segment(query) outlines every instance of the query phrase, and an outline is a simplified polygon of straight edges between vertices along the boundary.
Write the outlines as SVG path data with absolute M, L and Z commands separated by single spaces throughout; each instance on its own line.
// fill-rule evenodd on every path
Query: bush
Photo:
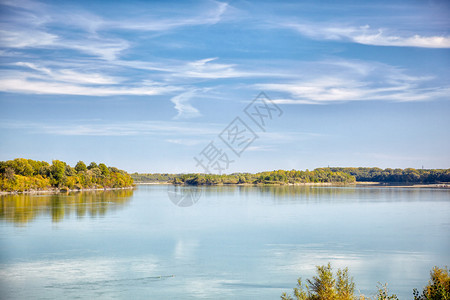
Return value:
M 334 277 L 331 266 L 329 262 L 327 266 L 317 266 L 317 276 L 314 276 L 312 280 L 307 279 L 307 284 L 303 286 L 300 277 L 296 286 L 292 292 L 296 300 L 345 300 L 358 299 L 354 294 L 355 285 L 349 276 L 347 267 L 343 270 L 339 269 Z M 448 267 L 440 268 L 435 266 L 430 273 L 430 280 L 427 286 L 425 286 L 421 295 L 416 288 L 413 291 L 414 300 L 450 300 L 450 276 Z M 376 296 L 372 299 L 377 300 L 399 300 L 395 294 L 389 295 L 387 284 L 383 285 L 379 284 Z M 281 300 L 294 300 L 293 296 L 282 293 Z M 368 298 L 363 295 L 359 295 L 359 300 L 369 300 L 372 298 Z
M 330 263 L 325 266 L 317 266 L 317 276 L 314 276 L 312 280 L 307 279 L 307 284 L 305 285 L 306 291 L 305 291 L 300 278 L 298 280 L 298 284 L 296 288 L 294 288 L 294 295 L 296 300 L 354 300 L 354 293 L 355 285 L 352 278 L 349 277 L 348 268 L 338 270 L 335 276 L 333 276 L 332 268 Z M 280 299 L 287 300 L 293 300 L 293 298 L 285 293 L 284 292 Z
M 446 300 L 450 299 L 450 277 L 448 267 L 440 268 L 435 266 L 430 273 L 430 280 L 427 286 L 425 286 L 421 295 L 419 295 L 418 289 L 414 289 L 413 293 L 414 297 L 414 300 Z

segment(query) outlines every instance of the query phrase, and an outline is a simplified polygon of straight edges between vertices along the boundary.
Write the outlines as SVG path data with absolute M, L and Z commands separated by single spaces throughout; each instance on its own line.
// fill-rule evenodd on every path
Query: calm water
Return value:
M 180 188 L 159 185 L 155 186 L 140 186 L 135 190 L 78 193 L 59 195 L 21 195 L 0 197 L 0 299 L 112 299 L 278 299 L 283 291 L 291 291 L 298 277 L 309 278 L 315 273 L 315 266 L 330 262 L 336 267 L 348 266 L 359 290 L 367 295 L 375 294 L 377 282 L 388 282 L 390 289 L 403 299 L 411 299 L 413 287 L 421 288 L 427 283 L 430 269 L 435 265 L 450 265 L 450 191 L 433 189 L 355 187 L 205 187 L 197 204 L 190 207 L 180 207 L 173 204 L 167 193 L 181 193 Z

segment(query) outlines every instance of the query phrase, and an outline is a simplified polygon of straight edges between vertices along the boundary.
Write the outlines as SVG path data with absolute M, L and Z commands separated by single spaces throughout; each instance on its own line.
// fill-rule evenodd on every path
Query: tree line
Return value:
M 412 168 L 398 169 L 385 168 L 387 169 L 361 167 L 355 168 L 344 168 L 334 167 L 329 169 L 335 172 L 343 172 L 355 177 L 356 181 L 365 182 L 369 181 L 387 183 L 399 183 L 410 184 L 415 183 L 432 184 L 439 183 L 450 182 L 450 169 L 416 169 Z
M 410 168 L 402 169 L 398 169 L 385 168 L 387 169 L 360 167 L 356 168 L 330 167 L 326 168 L 318 168 L 312 171 L 289 170 L 277 170 L 264 172 L 260 172 L 255 174 L 250 173 L 216 174 L 193 173 L 187 174 L 151 173 L 134 173 L 131 175 L 134 180 L 141 183 L 154 182 L 164 182 L 178 184 L 203 185 L 234 184 L 284 184 L 307 183 L 342 183 L 367 182 L 393 183 L 408 184 L 429 184 L 446 183 L 450 182 L 450 169 L 416 169 Z
M 115 167 L 109 167 L 102 163 L 98 164 L 92 161 L 87 167 L 83 161 L 79 161 L 74 167 L 60 160 L 53 160 L 51 165 L 44 161 L 38 161 L 22 158 L 17 158 L 13 160 L 0 161 L 0 191 L 15 191 L 19 192 L 33 190 L 44 190 L 53 188 L 62 189 L 107 188 L 119 188 L 133 186 L 133 179 L 128 173 Z
M 355 183 L 355 177 L 344 172 L 331 170 L 326 168 L 320 168 L 312 171 L 307 170 L 303 171 L 293 170 L 289 171 L 285 170 L 279 170 L 255 173 L 244 173 L 222 174 L 223 175 L 213 174 L 194 173 L 188 174 L 141 174 L 135 173 L 131 175 L 136 182 L 169 182 L 175 184 L 202 185 L 238 184 L 283 184 L 306 183 Z
M 134 181 L 140 183 L 150 183 L 165 182 L 169 182 L 173 181 L 175 177 L 179 176 L 179 174 L 158 173 L 139 173 L 135 172 L 137 173 L 132 173 L 131 175 Z

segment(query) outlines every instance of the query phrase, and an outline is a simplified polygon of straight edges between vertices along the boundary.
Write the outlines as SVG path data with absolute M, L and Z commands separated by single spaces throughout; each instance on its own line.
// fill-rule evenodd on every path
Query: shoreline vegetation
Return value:
M 209 174 L 198 173 L 180 174 L 158 173 L 134 173 L 130 175 L 125 171 L 99 163 L 91 162 L 88 166 L 81 160 L 73 167 L 64 162 L 53 159 L 52 164 L 42 161 L 20 158 L 7 161 L 0 161 L 0 194 L 29 193 L 48 193 L 105 190 L 131 188 L 138 184 L 206 185 L 318 185 L 362 185 L 396 187 L 419 187 L 450 188 L 450 169 L 393 169 L 367 168 L 363 167 L 355 168 L 340 168 L 336 167 L 318 168 L 311 171 L 289 170 L 278 170 L 255 173 Z
M 52 193 L 78 191 L 105 190 L 131 188 L 135 186 L 132 177 L 126 172 L 115 167 L 109 167 L 102 163 L 98 164 L 92 161 L 88 166 L 81 160 L 73 167 L 62 161 L 57 160 L 53 160 L 51 165 L 44 161 L 37 161 L 29 159 L 17 158 L 13 160 L 0 161 L 0 194 L 27 193 Z
M 395 294 L 391 294 L 388 289 L 388 284 L 382 284 L 379 282 L 376 294 L 372 297 L 368 297 L 363 294 L 356 295 L 357 289 L 352 277 L 349 274 L 349 270 L 347 267 L 343 269 L 339 269 L 334 273 L 330 263 L 326 265 L 320 266 L 316 266 L 316 271 L 317 275 L 302 282 L 302 278 L 298 278 L 297 285 L 293 290 L 292 296 L 284 292 L 281 296 L 281 300 L 311 300 L 324 299 L 347 300 L 396 300 L 400 299 Z M 430 279 L 427 285 L 423 289 L 421 294 L 417 288 L 413 289 L 412 294 L 415 300 L 446 300 L 450 298 L 450 274 L 447 265 L 442 268 L 435 266 L 430 272 Z
M 346 185 L 350 184 L 367 185 L 375 185 L 393 187 L 411 186 L 414 187 L 425 187 L 450 188 L 450 169 L 391 169 L 369 168 L 319 168 L 312 171 L 284 170 L 278 170 L 266 172 L 253 173 L 237 173 L 220 175 L 195 173 L 187 174 L 151 173 L 133 173 L 131 176 L 136 184 L 165 184 L 188 185 Z

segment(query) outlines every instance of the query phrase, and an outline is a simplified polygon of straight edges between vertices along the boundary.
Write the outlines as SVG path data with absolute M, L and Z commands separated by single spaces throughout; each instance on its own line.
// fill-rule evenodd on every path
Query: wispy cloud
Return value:
M 123 80 L 120 78 L 111 76 L 99 73 L 87 72 L 81 72 L 71 69 L 53 69 L 33 63 L 29 62 L 18 62 L 13 65 L 36 71 L 38 71 L 33 75 L 29 73 L 28 76 L 33 79 L 50 80 L 61 82 L 77 83 L 86 84 L 92 84 L 107 85 L 120 83 Z
M 386 100 L 409 101 L 428 100 L 442 96 L 449 91 L 448 87 L 429 84 L 431 78 L 407 75 L 405 71 L 399 70 L 392 66 L 341 60 L 318 63 L 329 67 L 299 75 L 299 70 L 287 63 L 276 67 L 277 59 L 225 59 L 208 55 L 186 59 L 125 55 L 140 46 L 141 39 L 152 39 L 154 34 L 164 34 L 188 26 L 213 25 L 224 21 L 234 8 L 225 2 L 210 1 L 193 8 L 185 6 L 170 14 L 153 11 L 151 5 L 144 7 L 142 12 L 135 10 L 111 19 L 77 8 L 69 13 L 69 7 L 46 4 L 35 1 L 3 1 L 2 5 L 8 7 L 8 14 L 3 13 L 0 22 L 0 42 L 3 48 L 1 54 L 8 57 L 7 63 L 3 63 L 0 79 L 0 91 L 14 93 L 61 95 L 104 96 L 128 95 L 136 96 L 168 95 L 167 99 L 174 103 L 178 119 L 198 117 L 202 114 L 189 102 L 198 96 L 195 91 L 207 81 L 212 90 L 218 86 L 235 87 L 240 84 L 246 88 L 278 92 L 277 103 L 326 103 L 334 101 L 363 100 Z M 285 22 L 278 26 L 293 28 L 301 34 L 316 39 L 344 41 L 372 45 L 427 47 L 445 48 L 450 46 L 449 36 L 421 35 L 385 29 L 373 29 L 368 26 L 355 26 L 325 23 L 305 23 Z M 44 50 L 47 61 L 37 58 L 36 49 Z M 237 78 L 251 81 L 251 83 L 228 83 Z M 292 65 L 300 63 L 293 60 Z
M 201 115 L 200 112 L 189 103 L 189 100 L 196 96 L 196 90 L 191 90 L 189 91 L 188 91 L 171 98 L 171 102 L 175 104 L 175 108 L 178 112 L 177 117 L 176 115 L 175 119 L 182 119 L 193 118 L 197 117 Z
M 79 85 L 61 82 L 36 81 L 25 78 L 5 78 L 0 80 L 0 91 L 6 92 L 30 94 L 64 95 L 98 96 L 116 96 L 120 95 L 141 96 L 150 96 L 159 95 L 180 91 L 181 87 L 158 85 L 147 85 L 143 84 L 139 86 L 116 86 L 112 87 L 108 86 L 95 86 Z
M 133 20 L 125 20 L 109 22 L 103 22 L 102 27 L 111 28 L 117 28 L 144 31 L 164 31 L 180 27 L 191 26 L 216 24 L 216 23 L 220 22 L 223 16 L 229 7 L 228 3 L 216 1 L 211 1 L 212 6 L 205 9 L 198 10 L 196 14 L 192 16 L 174 17 L 169 19 L 167 18 L 161 18 L 154 15 L 149 21 L 147 16 L 144 20 L 135 19 Z
M 208 140 L 204 139 L 167 139 L 166 141 L 173 144 L 180 145 L 189 146 L 193 146 L 208 142 Z
M 178 77 L 201 78 L 211 79 L 230 78 L 250 77 L 261 76 L 261 74 L 256 72 L 252 72 L 240 70 L 237 70 L 235 64 L 226 64 L 214 62 L 219 58 L 209 58 L 188 62 L 184 65 L 180 66 L 173 70 L 173 75 L 171 76 Z
M 178 113 L 177 119 L 199 116 L 199 111 L 187 102 L 193 95 L 189 80 L 231 78 L 252 76 L 233 65 L 215 62 L 218 58 L 210 58 L 185 61 L 180 60 L 160 59 L 153 61 L 124 60 L 122 55 L 137 45 L 131 40 L 143 32 L 157 32 L 161 34 L 183 27 L 192 26 L 213 25 L 219 23 L 232 8 L 227 2 L 209 1 L 197 7 L 180 5 L 175 13 L 167 14 L 163 6 L 145 5 L 140 12 L 128 7 L 127 13 L 120 17 L 109 19 L 85 10 L 79 7 L 57 6 L 29 0 L 19 1 L 4 1 L 0 4 L 4 9 L 0 23 L 0 35 L 1 55 L 9 57 L 8 62 L 2 64 L 3 69 L 0 78 L 0 91 L 12 93 L 62 95 L 103 96 L 128 95 L 145 96 L 180 93 L 171 99 Z M 51 62 L 36 58 L 36 49 L 52 55 Z M 111 74 L 128 74 L 128 80 Z M 131 34 L 124 35 L 127 30 Z M 130 12 L 134 18 L 129 18 Z M 145 38 L 150 38 L 146 33 Z
M 207 9 L 196 9 L 177 16 L 161 18 L 157 13 L 149 14 L 136 13 L 134 19 L 109 20 L 88 12 L 79 9 L 75 11 L 71 8 L 46 5 L 36 1 L 19 1 L 15 3 L 10 1 L 4 1 L 1 5 L 8 6 L 9 14 L 3 13 L 2 17 L 0 35 L 0 44 L 4 47 L 14 49 L 41 48 L 50 49 L 70 49 L 101 58 L 107 60 L 113 60 L 119 57 L 123 51 L 130 47 L 130 43 L 122 38 L 109 37 L 103 33 L 115 30 L 148 31 L 163 32 L 177 28 L 188 26 L 209 25 L 219 23 L 230 5 L 226 3 L 211 1 Z M 77 33 L 73 34 L 75 29 Z
M 246 151 L 255 152 L 272 152 L 277 150 L 274 147 L 270 146 L 251 146 L 247 148 Z
M 295 80 L 273 83 L 255 84 L 258 89 L 277 92 L 280 96 L 273 100 L 277 103 L 282 104 L 322 104 L 336 102 L 371 100 L 405 101 L 425 101 L 445 97 L 450 92 L 450 87 L 433 84 L 432 77 L 407 75 L 403 69 L 380 63 L 336 60 L 338 61 L 329 61 L 317 62 L 315 66 L 317 70 L 300 76 Z
M 368 25 L 358 26 L 350 26 L 339 24 L 317 23 L 285 23 L 283 26 L 294 29 L 301 34 L 314 39 L 325 40 L 344 41 L 367 45 L 382 46 L 411 47 L 434 48 L 450 48 L 450 37 L 446 35 L 433 35 L 425 36 L 417 34 L 406 33 L 400 34 L 384 28 L 372 28 Z
M 145 135 L 162 137 L 160 136 L 166 136 L 168 141 L 173 143 L 180 140 L 180 136 L 184 136 L 183 141 L 189 137 L 194 137 L 198 140 L 198 136 L 203 136 L 208 137 L 217 134 L 223 125 L 215 124 L 204 124 L 191 122 L 167 121 L 161 121 L 109 122 L 81 121 L 67 122 L 63 124 L 54 124 L 35 122 L 20 122 L 12 120 L 3 120 L 0 124 L 0 128 L 9 129 L 19 129 L 24 130 L 28 133 L 35 134 L 63 135 L 68 136 L 130 136 Z

